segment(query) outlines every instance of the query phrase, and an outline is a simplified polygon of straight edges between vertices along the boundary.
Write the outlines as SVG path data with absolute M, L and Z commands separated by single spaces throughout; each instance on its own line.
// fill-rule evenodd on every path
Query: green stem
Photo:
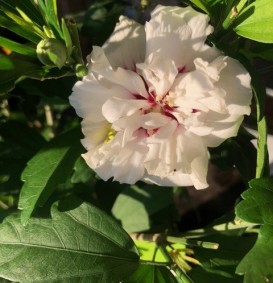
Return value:
M 140 260 L 140 264 L 146 265 L 161 266 L 168 266 L 169 263 L 167 262 L 160 262 L 150 261 Z
M 236 0 L 234 1 L 228 1 L 228 3 L 233 3 L 226 9 L 230 12 L 226 15 L 224 22 L 223 20 L 222 26 L 224 30 L 228 30 L 231 29 L 236 19 L 243 9 L 247 2 L 247 0 Z
M 257 72 L 251 68 L 250 70 L 250 74 L 252 78 L 252 85 L 254 97 L 256 105 L 257 121 L 257 129 L 258 133 L 257 148 L 257 157 L 256 174 L 256 178 L 269 177 L 269 160 L 267 144 L 267 127 L 265 113 L 265 107 L 266 89 Z
M 66 21 L 67 26 L 69 30 L 72 42 L 74 47 L 73 49 L 73 53 L 72 53 L 74 58 L 77 63 L 83 65 L 84 63 L 82 56 L 81 48 L 80 43 L 78 31 L 75 21 L 71 18 Z
M 174 266 L 172 269 L 175 273 L 178 278 L 180 279 L 181 283 L 194 283 L 190 277 L 177 266 Z
M 214 243 L 202 241 L 192 240 L 184 238 L 168 236 L 167 235 L 166 240 L 169 242 L 174 243 L 178 243 L 180 244 L 193 246 L 200 247 L 208 249 L 218 249 L 219 245 L 218 243 Z

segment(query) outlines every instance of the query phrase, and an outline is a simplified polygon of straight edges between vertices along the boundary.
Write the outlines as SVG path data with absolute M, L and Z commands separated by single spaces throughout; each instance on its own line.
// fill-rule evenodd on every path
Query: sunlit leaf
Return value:
M 18 53 L 24 55 L 29 56 L 36 57 L 36 53 L 35 49 L 34 49 L 30 47 L 13 41 L 0 36 L 0 46 L 4 47 L 10 50 Z
M 48 219 L 31 219 L 28 225 L 24 228 L 20 222 L 20 217 L 14 215 L 5 219 L 4 223 L 0 227 L 0 276 L 16 282 L 47 282 L 51 283 L 100 282 L 118 282 L 132 274 L 139 264 L 139 257 L 133 242 L 130 238 L 119 226 L 113 219 L 100 210 L 88 204 L 80 202 L 74 199 L 69 199 L 53 205 L 51 210 L 52 216 L 52 220 Z
M 273 43 L 273 20 L 272 16 L 273 12 L 273 0 L 256 0 L 251 4 L 246 7 L 239 15 L 237 19 L 237 25 L 235 28 L 236 33 L 244 37 L 249 38 L 256 41 L 267 43 Z
M 209 4 L 205 2 L 207 1 L 203 0 L 190 0 L 191 3 L 195 5 L 206 13 L 209 14 L 210 14 Z
M 37 8 L 37 5 L 33 3 L 35 2 L 32 0 L 21 1 L 15 0 L 1 0 L 1 6 L 4 7 L 12 12 L 18 12 L 18 9 L 26 14 L 32 21 L 42 26 L 43 25 L 45 24 Z
M 38 24 L 34 23 L 30 23 L 26 21 L 20 16 L 16 15 L 16 14 L 6 10 L 3 10 L 3 11 L 6 15 L 8 17 L 12 20 L 15 21 L 13 22 L 22 29 L 25 30 L 32 32 L 42 39 L 45 38 L 45 35 L 41 28 Z M 8 26 L 5 27 L 8 28 Z
M 121 221 L 123 228 L 128 232 L 133 232 L 144 231 L 150 229 L 152 225 L 152 216 L 164 209 L 169 208 L 173 203 L 173 194 L 171 188 L 165 188 L 152 186 L 148 186 L 141 188 L 136 186 L 132 186 L 125 189 L 118 197 L 112 209 L 112 213 L 117 219 Z M 165 218 L 161 217 L 161 225 L 163 222 Z M 168 217 L 167 212 L 164 217 Z
M 41 38 L 32 31 L 34 30 L 30 27 L 25 27 L 22 29 L 23 28 L 5 15 L 0 13 L 0 27 L 7 28 L 11 31 L 20 36 L 36 44 L 38 43 Z
M 59 23 L 58 19 L 57 14 L 56 0 L 38 0 L 37 3 L 38 3 L 38 7 L 40 10 L 40 11 L 44 18 L 45 22 L 47 22 L 47 26 L 51 28 L 56 38 L 63 38 Z

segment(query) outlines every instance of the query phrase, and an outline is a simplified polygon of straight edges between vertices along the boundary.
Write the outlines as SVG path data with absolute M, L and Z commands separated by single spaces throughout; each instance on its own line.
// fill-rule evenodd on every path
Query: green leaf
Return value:
M 256 178 L 264 177 L 268 176 L 269 170 L 269 160 L 267 144 L 267 127 L 265 113 L 265 106 L 266 90 L 259 78 L 254 72 L 251 77 L 252 77 L 252 82 L 254 98 L 256 103 L 257 113 L 257 122 L 258 134 L 257 149 L 257 155 Z
M 265 225 L 261 227 L 259 236 L 255 245 L 239 264 L 236 270 L 236 273 L 245 275 L 244 283 L 273 283 L 273 256 L 272 258 L 273 250 L 273 225 Z
M 41 70 L 40 66 L 24 59 L 14 58 L 10 56 L 7 56 L 0 54 L 0 94 L 3 93 L 7 92 L 13 88 L 15 84 L 21 80 L 25 77 L 34 75 L 35 74 Z
M 151 186 L 146 186 L 142 188 L 136 186 L 132 186 L 125 189 L 117 198 L 112 209 L 112 213 L 117 219 L 121 221 L 123 228 L 128 232 L 137 232 L 144 231 L 149 229 L 153 226 L 152 220 L 152 216 L 169 207 L 173 205 L 173 194 L 171 188 L 166 188 Z M 168 219 L 169 215 L 165 212 L 161 219 L 161 225 L 164 220 L 169 224 L 172 220 Z
M 95 207 L 71 198 L 52 206 L 51 212 L 52 216 L 52 220 L 46 219 L 33 218 L 26 227 L 23 227 L 18 216 L 7 217 L 4 222 L 0 227 L 0 276 L 17 282 L 38 282 L 61 283 L 92 282 L 100 282 L 104 283 L 113 282 L 119 282 L 133 273 L 138 266 L 139 262 L 139 258 L 138 253 L 131 238 L 119 227 L 115 221 L 103 212 Z
M 24 124 L 13 120 L 9 120 L 9 121 L 1 125 L 0 126 L 0 134 L 2 138 L 6 141 L 10 143 L 16 143 L 21 146 L 25 148 L 25 150 L 29 150 L 31 155 L 37 152 L 45 143 L 45 141 L 43 137 L 33 129 L 30 128 Z
M 9 11 L 2 8 L 2 9 L 6 16 L 15 22 L 21 29 L 31 32 L 35 34 L 39 37 L 43 39 L 45 36 L 44 32 L 42 31 L 40 26 L 35 23 L 30 23 L 24 20 L 22 17 L 15 14 Z M 8 26 L 5 28 L 9 28 Z
M 92 2 L 85 14 L 82 24 L 83 24 L 81 31 L 85 34 L 92 37 L 93 41 L 93 44 L 101 46 L 110 35 L 113 31 L 115 24 L 118 20 L 119 16 L 123 13 L 125 6 L 121 1 L 105 1 L 100 1 Z
M 236 33 L 244 37 L 260 42 L 269 43 L 273 43 L 273 20 L 272 16 L 273 12 L 273 0 L 256 0 L 251 4 L 246 7 L 238 16 L 236 21 L 238 25 L 234 29 Z
M 48 69 L 44 68 L 37 62 L 33 63 L 29 57 L 17 56 L 7 56 L 0 54 L 0 94 L 9 92 L 14 88 L 16 84 L 28 78 L 33 79 L 32 83 L 36 85 L 35 80 L 42 81 L 54 78 L 54 79 L 61 78 L 66 79 L 70 82 L 65 87 L 65 91 L 76 79 L 70 77 L 75 74 L 71 72 L 71 68 L 63 68 L 60 70 L 56 68 Z M 55 86 L 53 92 L 54 94 L 58 93 L 58 96 L 65 94 L 67 98 L 67 93 L 60 92 L 57 87 L 56 89 L 55 80 L 51 80 L 50 85 Z M 51 96 L 52 94 L 45 91 L 47 89 L 43 89 L 42 93 L 44 94 L 47 93 L 46 98 Z M 47 82 L 44 83 L 46 86 Z M 69 93 L 71 93 L 71 88 Z M 69 77 L 70 78 L 64 78 Z
M 82 55 L 81 46 L 79 37 L 78 28 L 76 22 L 71 18 L 66 21 L 66 26 L 68 29 L 69 34 L 71 39 L 73 48 L 72 49 L 72 56 L 76 63 L 79 64 L 84 65 L 84 61 Z M 64 31 L 65 35 L 67 31 L 66 32 Z M 65 40 L 66 40 L 67 43 L 67 37 Z
M 273 225 L 273 178 L 265 178 L 261 179 L 256 179 L 249 182 L 250 188 L 242 194 L 244 200 L 239 203 L 236 207 L 236 212 L 237 216 L 246 221 L 251 223 L 262 224 L 269 224 Z
M 32 30 L 27 29 L 23 29 L 18 25 L 11 20 L 4 16 L 0 14 L 0 27 L 7 28 L 11 31 L 20 36 L 34 43 L 38 43 L 41 38 L 32 32 Z
M 243 54 L 244 52 L 248 58 L 253 59 L 261 59 L 269 61 L 273 61 L 273 44 L 259 43 L 255 42 L 248 50 L 242 50 Z M 267 67 L 271 68 L 271 65 Z M 272 71 L 270 68 L 270 72 Z
M 84 159 L 81 157 L 79 157 L 74 166 L 74 172 L 71 178 L 71 182 L 74 183 L 86 183 L 92 179 L 93 177 L 94 179 L 94 173 L 91 169 L 86 163 Z
M 61 105 L 67 104 L 68 97 L 71 93 L 71 89 L 76 82 L 76 76 L 65 76 L 58 79 L 57 83 L 59 87 L 56 87 L 56 79 L 38 80 L 28 79 L 21 82 L 17 85 L 21 88 L 29 95 L 41 96 L 44 102 L 50 104 L 63 104 Z M 62 90 L 60 93 L 60 89 Z
M 69 30 L 64 19 L 62 19 L 62 30 L 67 50 L 67 58 L 69 59 L 71 55 L 72 51 L 73 45 Z
M 18 43 L 17 43 L 13 41 L 0 36 L 0 46 L 4 47 L 18 53 L 23 55 L 35 57 L 36 59 L 36 53 L 35 49 L 32 48 L 28 46 Z
M 267 177 L 269 176 L 269 160 L 267 144 L 267 129 L 265 113 L 265 107 L 266 89 L 263 81 L 259 74 L 245 57 L 239 56 L 242 62 L 248 70 L 252 79 L 251 82 L 256 106 L 257 126 L 258 133 L 257 148 L 256 178 Z
M 229 170 L 235 166 L 236 166 L 242 176 L 243 180 L 247 183 L 251 179 L 255 178 L 256 163 L 257 155 L 257 151 L 251 141 L 254 137 L 244 130 L 240 129 L 237 137 L 234 137 L 227 140 L 217 148 L 210 148 L 211 157 L 211 161 L 218 166 L 221 170 Z
M 216 242 L 219 244 L 219 248 L 216 250 L 212 250 L 201 248 L 194 248 L 194 252 L 195 258 L 201 262 L 202 266 L 194 266 L 191 271 L 187 274 L 192 278 L 194 282 L 225 283 L 240 283 L 244 280 L 242 277 L 235 274 L 236 267 L 241 260 L 254 244 L 256 239 L 256 235 L 239 236 L 227 235 L 220 234 L 216 235 L 200 238 L 195 240 L 199 240 L 212 242 Z
M 190 0 L 191 3 L 195 5 L 206 13 L 210 15 L 210 11 L 208 3 L 205 2 L 207 1 L 201 0 Z
M 38 24 L 41 26 L 45 25 L 44 21 L 43 21 L 36 4 L 34 4 L 33 0 L 22 1 L 14 0 L 1 0 L 1 6 L 5 6 L 4 7 L 12 12 L 14 12 L 19 9 L 19 10 L 24 12 L 33 22 Z
M 178 283 L 177 279 L 174 276 L 167 268 L 167 267 L 162 266 L 148 265 L 141 264 L 139 267 L 132 276 L 131 276 L 127 279 L 122 282 L 124 283 Z
M 0 182 L 1 192 L 6 194 L 8 192 L 16 192 L 21 188 L 22 184 L 20 177 L 23 170 L 27 161 L 45 144 L 45 140 L 35 130 L 28 127 L 24 124 L 11 120 L 0 125 L 0 134 L 1 138 L 0 147 L 0 180 L 2 176 L 6 176 Z
M 57 12 L 57 0 L 45 0 L 45 2 L 47 9 L 47 16 L 49 20 L 49 23 L 54 27 L 61 37 L 62 37 L 62 33 L 59 22 Z
M 57 9 L 56 0 L 38 0 L 38 5 L 42 14 L 43 15 L 45 20 L 51 28 L 54 33 L 55 37 L 59 39 L 59 38 L 63 38 L 62 32 L 60 27 L 57 15 Z
M 58 185 L 63 183 L 70 178 L 75 162 L 82 151 L 82 148 L 79 141 L 80 141 L 81 133 L 79 128 L 75 128 L 57 137 L 50 142 L 29 161 L 27 166 L 22 174 L 22 180 L 25 182 L 20 193 L 19 207 L 22 211 L 21 216 L 21 220 L 24 225 L 27 223 L 36 206 L 43 205 L 48 198 L 57 187 Z

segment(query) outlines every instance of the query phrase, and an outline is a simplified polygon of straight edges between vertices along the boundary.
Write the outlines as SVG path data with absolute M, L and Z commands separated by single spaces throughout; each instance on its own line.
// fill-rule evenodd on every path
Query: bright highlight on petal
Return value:
M 249 115 L 251 99 L 250 77 L 246 70 L 238 61 L 223 55 L 220 51 L 205 44 L 206 38 L 213 30 L 206 15 L 197 12 L 190 7 L 186 8 L 159 6 L 152 12 L 150 21 L 143 26 L 127 18 L 122 16 L 112 35 L 102 48 L 95 46 L 90 56 L 88 75 L 75 84 L 70 100 L 78 115 L 83 118 L 82 127 L 85 138 L 81 141 L 87 150 L 83 156 L 90 167 L 104 180 L 111 178 L 122 183 L 133 184 L 139 180 L 164 186 L 193 186 L 197 189 L 202 189 L 208 186 L 206 179 L 209 159 L 208 147 L 216 147 L 229 137 L 236 136 L 244 115 Z

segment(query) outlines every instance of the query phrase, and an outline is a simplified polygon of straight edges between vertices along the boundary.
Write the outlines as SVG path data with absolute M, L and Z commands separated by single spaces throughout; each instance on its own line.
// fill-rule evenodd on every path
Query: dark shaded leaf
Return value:
M 9 120 L 9 121 L 5 123 L 0 126 L 0 134 L 3 139 L 8 142 L 15 143 L 19 144 L 20 145 L 26 149 L 31 150 L 31 154 L 35 153 L 38 150 L 46 143 L 44 138 L 37 132 L 33 129 L 30 128 L 24 124 L 21 123 L 14 120 Z M 3 156 L 0 155 L 2 158 Z
M 83 20 L 82 27 L 82 32 L 92 38 L 95 45 L 102 45 L 112 32 L 117 21 L 123 10 L 125 5 L 116 1 L 108 0 L 102 1 L 96 1 L 92 3 L 86 12 Z
M 168 268 L 163 266 L 145 265 L 140 265 L 133 275 L 131 276 L 127 279 L 122 282 L 125 283 L 178 283 L 178 282 L 171 272 L 167 269 Z
M 14 192 L 19 190 L 21 188 L 22 184 L 20 177 L 22 172 L 25 167 L 27 162 L 45 143 L 45 141 L 41 135 L 34 130 L 21 123 L 11 120 L 7 122 L 0 125 L 0 135 L 2 139 L 0 143 L 0 179 L 2 175 L 0 183 L 2 193 Z
M 59 136 L 51 141 L 29 161 L 27 166 L 22 174 L 22 180 L 25 182 L 20 193 L 19 207 L 22 211 L 21 216 L 21 220 L 23 224 L 27 223 L 36 206 L 43 205 L 48 198 L 57 187 L 58 185 L 63 183 L 70 178 L 75 162 L 82 151 L 82 147 L 80 143 L 81 132 L 79 128 L 75 128 Z
M 95 175 L 91 168 L 89 167 L 88 166 L 85 161 L 82 157 L 79 157 L 75 164 L 74 168 L 74 172 L 71 178 L 71 182 L 74 183 L 86 183 L 90 181 L 94 176 Z
M 260 179 L 256 179 L 249 182 L 250 188 L 242 194 L 244 200 L 239 203 L 236 207 L 236 212 L 237 216 L 244 220 L 248 222 L 259 224 L 269 224 L 273 225 L 273 178 L 264 178 Z
M 22 81 L 17 85 L 22 88 L 26 91 L 28 95 L 33 95 L 42 97 L 43 101 L 50 104 L 64 104 L 68 103 L 68 96 L 71 95 L 72 88 L 76 81 L 76 76 L 65 76 L 58 79 L 58 81 L 49 79 L 47 80 L 35 80 L 29 79 Z
M 254 137 L 247 132 L 242 128 L 239 133 L 237 137 L 231 138 L 227 140 L 222 144 L 219 147 L 210 149 L 212 162 L 217 165 L 220 169 L 225 170 L 229 170 L 235 165 L 241 174 L 243 178 L 246 183 L 255 177 L 257 151 L 251 141 Z
M 15 84 L 21 80 L 25 77 L 34 75 L 35 74 L 41 70 L 41 66 L 39 65 L 23 59 L 13 58 L 11 56 L 7 56 L 3 55 L 0 54 L 0 94 L 3 93 L 7 92 L 13 88 Z
M 33 62 L 27 57 L 20 56 L 20 57 L 7 56 L 0 54 L 0 94 L 6 93 L 10 91 L 14 88 L 17 83 L 21 82 L 27 78 L 35 79 L 41 81 L 54 78 L 55 79 L 73 75 L 70 68 L 63 68 L 60 70 L 56 68 L 48 69 L 42 67 L 38 61 Z M 60 92 L 58 88 L 57 89 L 55 85 L 55 94 L 58 90 L 59 96 L 63 94 L 63 92 Z M 70 78 L 71 85 L 74 79 Z M 55 84 L 54 80 L 51 84 Z
M 244 283 L 273 283 L 273 256 L 272 258 L 273 250 L 273 225 L 265 225 L 261 227 L 259 235 L 257 241 L 254 246 L 250 251 L 239 264 L 235 272 L 239 274 L 245 274 Z
M 196 282 L 223 283 L 239 283 L 243 282 L 243 277 L 235 274 L 236 267 L 240 261 L 253 245 L 256 239 L 255 235 L 236 236 L 228 235 L 221 235 L 217 234 L 219 235 L 210 236 L 198 239 L 204 241 L 215 242 L 219 244 L 219 250 L 212 250 L 200 248 L 194 248 L 195 258 L 201 262 L 202 266 L 196 266 L 189 272 L 189 276 Z

